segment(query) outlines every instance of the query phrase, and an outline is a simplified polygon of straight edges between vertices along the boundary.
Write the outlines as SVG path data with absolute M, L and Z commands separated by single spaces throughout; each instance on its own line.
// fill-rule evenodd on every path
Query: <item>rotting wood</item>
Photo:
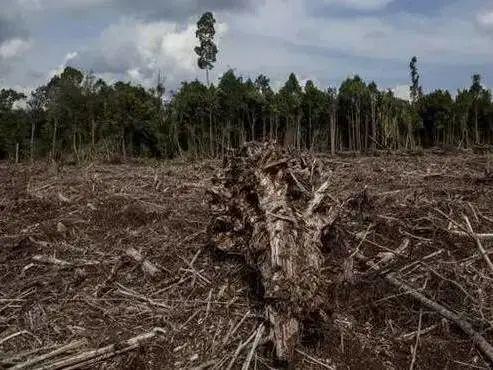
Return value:
M 328 205 L 330 180 L 322 176 L 314 159 L 289 154 L 270 143 L 261 144 L 249 143 L 226 160 L 225 167 L 218 177 L 218 186 L 210 192 L 214 217 L 208 231 L 213 245 L 226 253 L 239 254 L 245 257 L 246 262 L 258 272 L 265 302 L 266 316 L 271 325 L 271 331 L 277 358 L 282 361 L 292 362 L 300 336 L 303 321 L 320 309 L 324 280 L 321 276 L 323 239 L 323 234 L 334 222 L 338 216 L 340 206 L 332 202 Z

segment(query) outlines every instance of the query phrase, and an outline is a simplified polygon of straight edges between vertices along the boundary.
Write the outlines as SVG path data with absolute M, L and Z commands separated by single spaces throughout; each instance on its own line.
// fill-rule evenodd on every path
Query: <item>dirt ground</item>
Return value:
M 207 192 L 219 163 L 210 161 L 193 162 L 176 161 L 123 164 L 95 164 L 57 168 L 44 164 L 13 166 L 0 162 L 0 368 L 14 366 L 75 341 L 85 340 L 78 347 L 31 366 L 54 363 L 61 358 L 113 344 L 117 350 L 121 342 L 157 328 L 164 330 L 137 348 L 117 356 L 85 364 L 87 368 L 142 368 L 165 369 L 198 368 L 240 368 L 249 353 L 248 346 L 240 347 L 264 319 L 263 302 L 255 286 L 254 274 L 237 259 L 215 252 L 209 244 L 206 229 L 210 219 Z M 331 250 L 326 253 L 328 275 L 343 267 L 331 263 L 341 249 L 357 250 L 377 260 L 382 253 L 396 250 L 407 239 L 409 253 L 392 264 L 392 268 L 409 284 L 470 322 L 489 342 L 493 343 L 493 275 L 476 248 L 476 243 L 456 227 L 467 215 L 476 233 L 493 233 L 493 160 L 487 156 L 461 153 L 448 155 L 357 157 L 320 157 L 324 170 L 331 177 L 330 194 L 336 200 L 348 200 L 352 208 L 338 224 Z M 414 361 L 414 369 L 488 369 L 489 365 L 470 339 L 453 324 L 389 285 L 374 271 L 356 260 L 351 281 L 330 281 L 325 304 L 328 319 L 315 318 L 306 325 L 306 334 L 297 352 L 298 358 L 293 367 L 301 369 L 405 369 Z M 272 346 L 261 345 L 253 355 L 252 369 L 276 368 Z M 136 261 L 126 253 L 130 247 L 140 251 L 146 263 Z M 484 239 L 483 246 L 493 255 L 492 240 Z M 158 269 L 154 275 L 144 271 L 147 262 Z

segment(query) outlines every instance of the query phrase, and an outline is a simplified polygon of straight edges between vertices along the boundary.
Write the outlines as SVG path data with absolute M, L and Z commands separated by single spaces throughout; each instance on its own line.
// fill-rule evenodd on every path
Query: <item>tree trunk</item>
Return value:
M 19 162 L 19 144 L 20 143 L 16 142 L 15 149 L 15 164 L 18 164 Z
M 331 110 L 330 117 L 330 145 L 331 155 L 335 155 L 336 153 L 336 116 L 334 112 L 334 111 L 333 107 Z
M 75 157 L 77 162 L 79 162 L 79 158 L 77 146 L 77 132 L 75 129 L 73 132 L 73 143 L 72 141 L 74 155 Z
M 478 121 L 478 105 L 476 102 L 475 107 L 475 144 L 480 144 L 479 128 Z
M 30 147 L 30 160 L 32 164 L 34 160 L 34 143 L 35 125 L 35 121 L 34 118 L 31 124 L 31 128 Z
M 51 160 L 55 160 L 56 141 L 57 133 L 57 121 L 58 120 L 54 119 L 54 125 L 52 139 L 51 157 Z
M 377 131 L 376 116 L 376 112 L 375 101 L 373 97 L 372 98 L 371 104 L 372 126 L 372 136 L 373 138 L 371 146 L 372 151 L 374 151 L 376 150 L 377 138 Z
M 319 207 L 327 198 L 329 182 L 323 178 L 320 170 L 312 173 L 307 169 L 314 163 L 314 158 L 288 157 L 285 150 L 278 149 L 271 143 L 260 144 L 250 143 L 226 160 L 225 174 L 219 178 L 225 179 L 219 187 L 211 190 L 213 219 L 208 230 L 212 244 L 224 252 L 244 256 L 247 263 L 257 271 L 264 291 L 260 301 L 266 302 L 266 315 L 272 326 L 272 338 L 277 357 L 282 361 L 292 361 L 300 339 L 303 321 L 320 312 L 321 294 L 327 294 L 322 269 L 323 232 L 337 219 L 338 207 Z M 301 183 L 311 185 L 307 194 L 306 204 L 293 204 L 291 192 L 296 182 L 293 178 L 301 179 Z
M 122 130 L 121 143 L 122 141 L 122 153 L 124 161 L 126 161 L 127 154 L 126 149 L 125 131 L 126 130 Z
M 95 151 L 95 123 L 94 116 L 91 121 L 91 149 L 94 154 Z
M 215 155 L 215 149 L 214 140 L 213 127 L 212 112 L 210 109 L 209 114 L 209 139 L 210 153 L 211 157 L 214 157 Z

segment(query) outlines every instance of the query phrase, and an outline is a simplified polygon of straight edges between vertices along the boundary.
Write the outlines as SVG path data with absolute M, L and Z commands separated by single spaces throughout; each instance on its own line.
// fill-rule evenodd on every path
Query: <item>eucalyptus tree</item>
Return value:
M 255 88 L 257 89 L 259 96 L 259 103 L 260 113 L 262 121 L 262 140 L 266 141 L 267 135 L 267 122 L 269 122 L 269 130 L 272 134 L 273 117 L 273 107 L 275 95 L 270 85 L 270 80 L 266 75 L 260 74 L 255 81 Z
M 284 116 L 286 125 L 284 133 L 284 140 L 286 145 L 294 144 L 299 149 L 301 146 L 301 130 L 302 108 L 302 100 L 303 92 L 301 87 L 295 74 L 291 73 L 289 76 L 287 81 L 283 87 L 279 90 L 280 109 Z
M 418 61 L 416 56 L 413 56 L 410 62 L 410 73 L 411 79 L 410 94 L 411 100 L 414 104 L 415 103 L 422 97 L 423 93 L 422 88 L 420 84 L 420 75 L 419 75 L 417 63 Z
M 216 62 L 217 58 L 218 49 L 214 41 L 215 33 L 216 35 L 215 26 L 216 20 L 211 12 L 205 12 L 198 21 L 197 25 L 196 36 L 200 44 L 193 49 L 198 56 L 197 64 L 199 68 L 206 71 L 206 78 L 207 84 L 209 87 L 209 71 L 214 68 L 214 63 Z
M 475 144 L 479 144 L 479 130 L 478 119 L 479 101 L 482 90 L 481 81 L 481 77 L 478 73 L 472 76 L 472 85 L 470 89 L 473 98 L 474 106 L 474 136 Z
M 454 102 L 449 92 L 447 91 L 438 89 L 423 97 L 421 107 L 421 115 L 425 132 L 425 136 L 427 139 L 427 145 L 448 144 L 447 139 L 449 130 L 453 129 L 452 125 L 453 119 L 453 106 Z
M 11 89 L 2 89 L 0 92 L 0 158 L 8 154 L 13 157 L 15 157 L 15 162 L 18 162 L 19 158 L 19 152 L 21 144 L 25 141 L 28 132 L 26 118 L 24 112 L 20 109 L 15 108 L 15 104 L 20 101 L 27 98 L 24 94 Z
M 356 75 L 343 81 L 339 89 L 339 103 L 340 111 L 339 116 L 340 122 L 344 122 L 346 125 L 345 136 L 347 139 L 348 149 L 351 150 L 361 151 L 363 144 L 361 129 L 363 110 L 367 93 L 367 86 L 360 76 Z
M 370 103 L 370 109 L 371 131 L 371 136 L 369 133 L 367 137 L 371 139 L 371 149 L 372 151 L 376 150 L 377 145 L 378 141 L 377 115 L 377 106 L 378 98 L 380 93 L 378 89 L 377 85 L 373 80 L 368 86 L 368 91 Z
M 328 109 L 329 121 L 330 151 L 332 155 L 336 155 L 337 135 L 337 119 L 338 101 L 337 90 L 334 88 L 328 88 L 326 95 Z
M 223 123 L 223 129 L 221 135 L 221 144 L 223 152 L 226 147 L 237 146 L 245 141 L 244 122 L 242 112 L 244 112 L 244 108 L 243 81 L 241 77 L 237 77 L 232 69 L 231 69 L 224 73 L 219 82 L 218 89 L 219 108 L 222 116 L 225 121 Z
M 305 135 L 306 139 L 306 145 L 309 150 L 312 150 L 318 135 L 321 133 L 319 127 L 321 123 L 326 121 L 326 117 L 323 113 L 327 111 L 327 107 L 325 103 L 326 98 L 324 92 L 317 87 L 311 80 L 308 80 L 305 85 L 302 100 L 302 104 L 304 115 L 306 118 L 308 125 Z

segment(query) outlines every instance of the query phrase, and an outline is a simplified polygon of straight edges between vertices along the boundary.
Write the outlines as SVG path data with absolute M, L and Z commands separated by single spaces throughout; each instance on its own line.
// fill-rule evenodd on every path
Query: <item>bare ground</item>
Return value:
M 195 367 L 240 368 L 250 351 L 248 345 L 235 356 L 236 351 L 264 320 L 263 303 L 256 288 L 254 275 L 241 261 L 215 252 L 209 246 L 206 228 L 210 219 L 207 193 L 218 162 L 172 162 L 118 165 L 94 164 L 82 167 L 66 167 L 58 171 L 46 165 L 12 167 L 5 163 L 0 164 L 0 368 L 19 364 L 72 342 L 87 339 L 80 347 L 39 363 L 49 364 L 69 355 L 113 344 L 118 348 L 123 341 L 159 327 L 166 331 L 127 353 L 85 365 L 102 368 L 191 368 Z M 464 225 L 464 215 L 469 218 L 475 233 L 493 233 L 493 178 L 488 157 L 474 154 L 430 155 L 413 157 L 397 156 L 354 158 L 320 158 L 327 173 L 331 172 L 330 194 L 336 200 L 354 199 L 347 214 L 338 224 L 331 250 L 326 251 L 326 269 L 331 277 L 343 267 L 331 262 L 356 249 L 369 258 L 379 259 L 378 253 L 393 251 L 407 239 L 409 243 L 408 253 L 390 266 L 408 283 L 431 298 L 457 313 L 493 343 L 493 273 L 479 254 L 475 242 L 453 223 Z M 416 352 L 414 368 L 465 369 L 489 366 L 472 341 L 453 324 L 388 284 L 365 264 L 354 261 L 354 273 L 350 281 L 330 281 L 325 304 L 328 320 L 316 318 L 306 325 L 306 335 L 299 347 L 296 368 L 378 369 L 408 369 Z M 252 368 L 275 368 L 272 346 L 264 345 L 258 348 L 252 360 Z M 159 271 L 153 276 L 144 270 L 143 265 L 127 255 L 129 247 L 137 250 Z M 483 245 L 493 255 L 491 240 L 483 240 Z M 418 326 L 421 330 L 417 348 L 414 352 Z

